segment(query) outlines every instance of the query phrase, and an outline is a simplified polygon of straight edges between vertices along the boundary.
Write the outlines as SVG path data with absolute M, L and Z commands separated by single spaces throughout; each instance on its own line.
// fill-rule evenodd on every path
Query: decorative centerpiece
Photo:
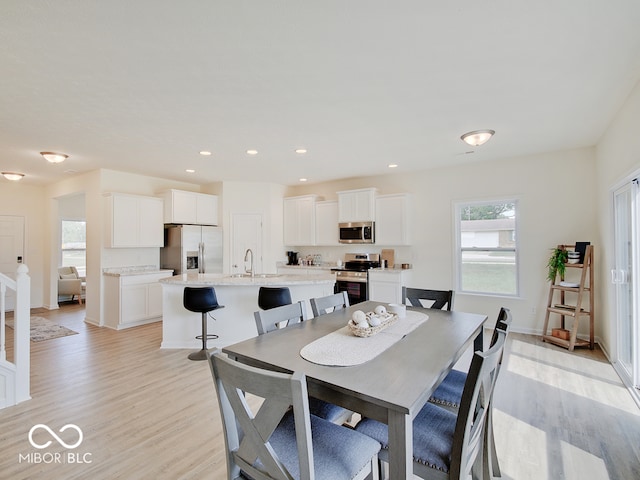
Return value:
M 354 335 L 360 337 L 369 337 L 378 333 L 397 321 L 399 315 L 387 312 L 386 307 L 382 305 L 379 305 L 371 312 L 366 313 L 360 310 L 353 312 L 352 317 L 348 322 L 348 326 Z

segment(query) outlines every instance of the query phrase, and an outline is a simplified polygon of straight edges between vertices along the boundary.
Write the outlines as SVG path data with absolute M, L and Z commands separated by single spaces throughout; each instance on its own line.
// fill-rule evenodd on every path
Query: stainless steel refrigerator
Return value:
M 223 267 L 223 240 L 221 227 L 192 225 L 165 225 L 164 236 L 164 246 L 161 250 L 160 260 L 162 269 L 174 269 L 174 275 L 189 273 L 222 273 Z

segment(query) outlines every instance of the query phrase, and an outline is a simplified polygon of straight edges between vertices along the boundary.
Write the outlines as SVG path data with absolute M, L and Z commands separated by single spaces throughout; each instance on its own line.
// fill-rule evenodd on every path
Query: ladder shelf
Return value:
M 571 351 L 576 347 L 586 347 L 593 349 L 595 345 L 594 336 L 594 273 L 593 266 L 594 254 L 592 245 L 587 245 L 582 262 L 577 264 L 565 263 L 565 274 L 572 275 L 579 275 L 579 282 L 572 283 L 563 285 L 565 279 L 558 274 L 550 286 L 542 338 L 546 342 L 566 348 Z M 582 319 L 589 319 L 589 340 L 578 337 L 579 326 Z M 559 328 L 553 328 L 549 331 L 551 316 L 558 317 L 559 322 Z M 558 245 L 559 249 L 574 251 L 576 245 Z M 568 321 L 571 325 L 566 329 Z

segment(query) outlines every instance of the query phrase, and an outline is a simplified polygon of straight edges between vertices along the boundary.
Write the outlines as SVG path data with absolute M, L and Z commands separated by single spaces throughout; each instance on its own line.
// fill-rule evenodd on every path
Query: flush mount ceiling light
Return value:
M 212 152 L 208 151 L 200 151 L 199 154 L 204 156 L 208 156 L 212 155 Z
M 186 169 L 185 172 L 188 173 L 195 173 L 195 170 L 193 169 Z
M 40 153 L 48 162 L 53 163 L 60 163 L 62 162 L 69 157 L 68 155 L 60 153 L 52 152 L 40 152 Z
M 303 148 L 299 148 L 295 150 L 295 153 L 299 154 L 303 154 L 307 153 L 307 149 Z
M 2 175 L 8 180 L 14 181 L 18 181 L 22 179 L 24 176 L 24 174 L 15 172 L 1 172 Z
M 495 131 L 487 129 L 488 130 L 478 130 L 469 132 L 462 135 L 461 138 L 464 142 L 472 146 L 480 146 L 487 142 L 495 133 Z
M 258 151 L 254 149 L 250 149 L 246 151 L 247 154 L 252 155 L 257 155 L 258 153 Z
M 396 168 L 399 166 L 396 164 L 390 164 L 389 163 L 388 168 Z

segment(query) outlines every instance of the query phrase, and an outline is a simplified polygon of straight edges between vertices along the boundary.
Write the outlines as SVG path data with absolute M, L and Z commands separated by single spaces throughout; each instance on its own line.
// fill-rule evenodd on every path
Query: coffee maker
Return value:
M 286 253 L 288 258 L 288 262 L 287 265 L 298 265 L 298 252 L 292 251 L 287 251 Z

